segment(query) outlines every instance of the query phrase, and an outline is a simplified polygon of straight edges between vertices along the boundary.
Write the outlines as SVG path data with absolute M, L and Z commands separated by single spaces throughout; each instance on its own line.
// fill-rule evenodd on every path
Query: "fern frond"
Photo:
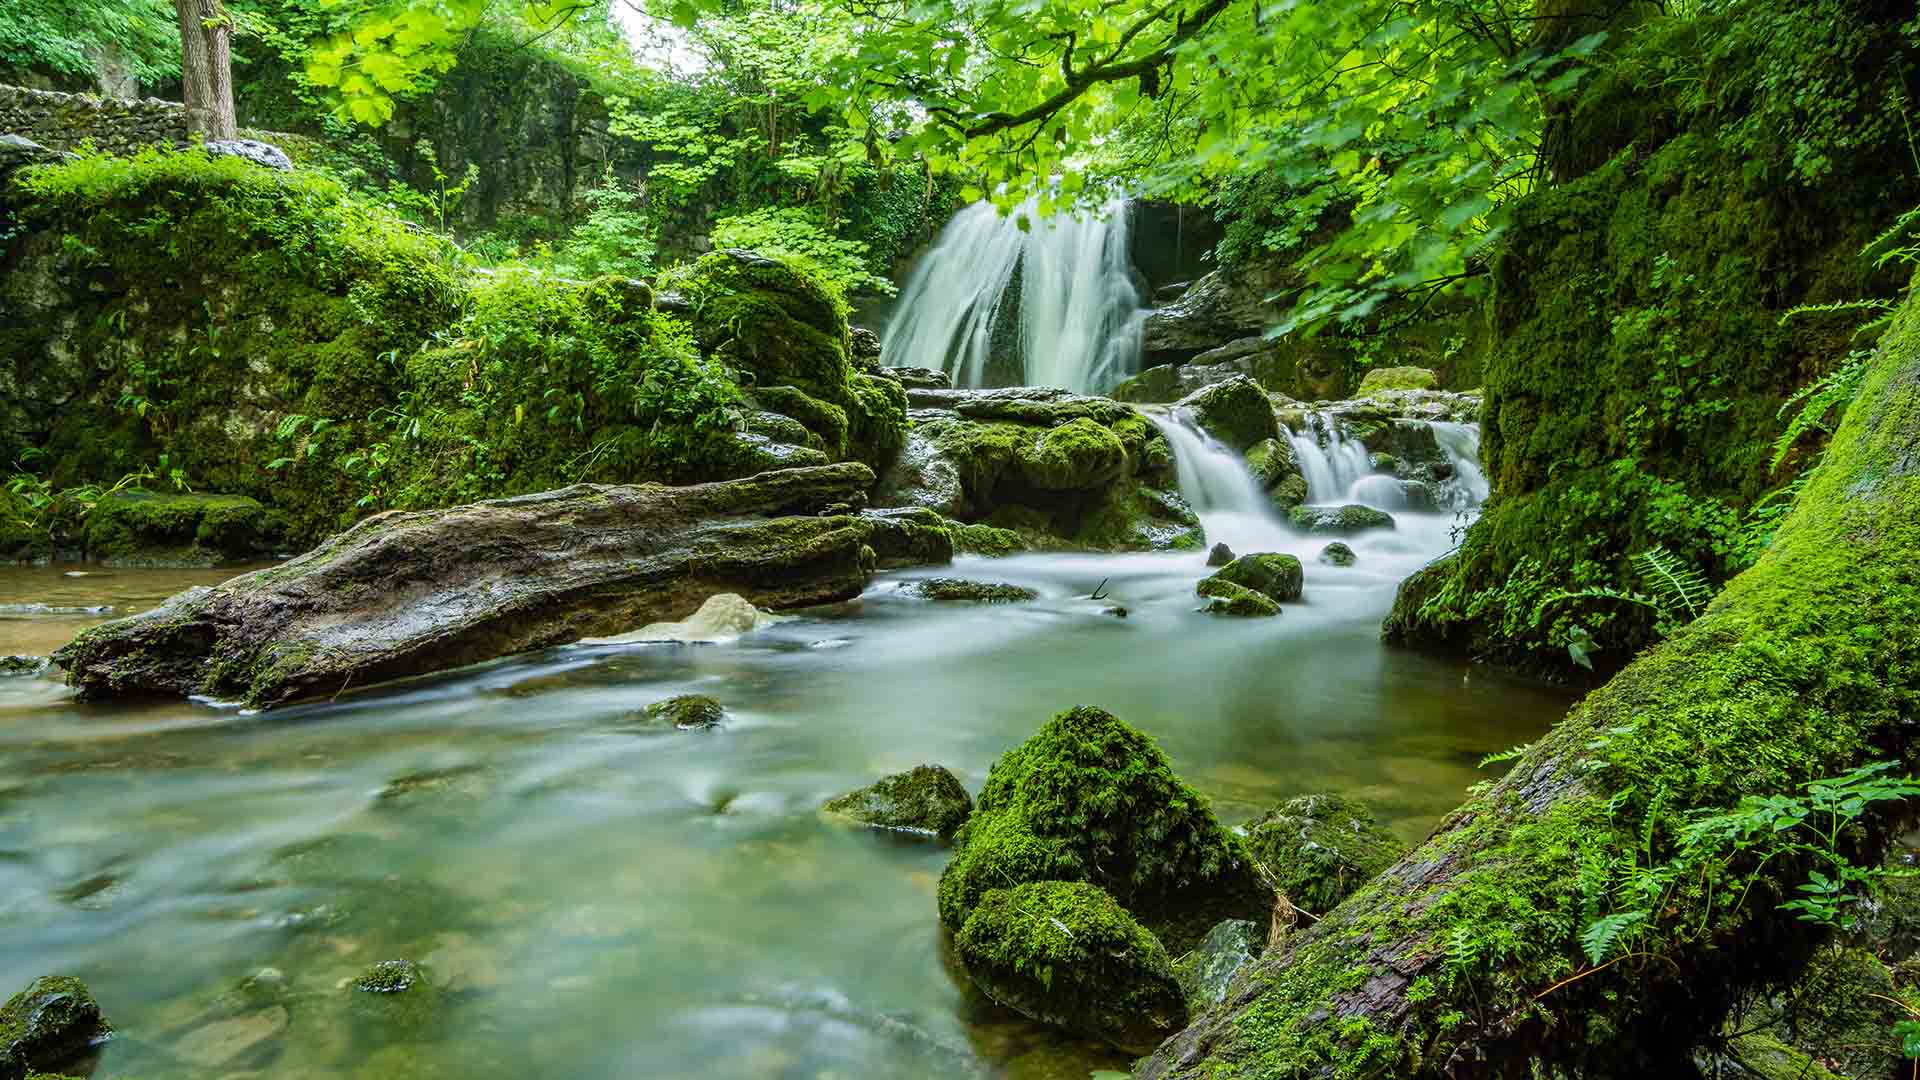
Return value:
M 1687 565 L 1663 546 L 1656 546 L 1631 558 L 1645 580 L 1649 581 L 1662 607 L 1673 610 L 1684 610 L 1690 618 L 1698 618 L 1714 592 L 1712 584 L 1698 567 Z
M 1643 910 L 1612 913 L 1599 919 L 1588 926 L 1581 936 L 1582 946 L 1591 964 L 1599 965 L 1610 955 L 1621 937 L 1625 932 L 1647 917 L 1648 912 Z
M 1788 410 L 1798 405 L 1798 409 L 1775 444 L 1770 469 L 1777 470 L 1795 444 L 1809 431 L 1827 431 L 1827 417 L 1836 409 L 1842 410 L 1856 397 L 1866 372 L 1867 353 L 1855 352 L 1838 368 L 1798 391 L 1784 402 L 1777 415 L 1785 416 Z
M 1780 316 L 1779 324 L 1784 325 L 1789 321 L 1800 316 L 1862 310 L 1875 311 L 1889 311 L 1895 306 L 1892 301 L 1880 299 L 1857 299 L 1853 300 L 1816 304 L 1802 304 L 1788 310 Z
M 1516 745 L 1506 750 L 1485 755 L 1478 763 L 1477 768 L 1484 768 L 1491 764 L 1515 760 L 1522 756 L 1530 747 L 1532 743 L 1525 743 Z

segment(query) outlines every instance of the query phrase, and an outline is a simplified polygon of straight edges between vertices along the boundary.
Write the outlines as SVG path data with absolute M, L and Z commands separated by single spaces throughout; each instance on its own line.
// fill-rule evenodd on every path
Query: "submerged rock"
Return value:
M 45 657 L 22 655 L 0 656 L 0 678 L 32 676 L 40 673 L 50 665 Z
M 944 601 L 969 601 L 993 603 L 1011 603 L 1038 600 L 1039 593 L 1031 588 L 1003 583 L 994 583 L 952 578 L 927 578 L 901 583 L 899 591 L 931 600 Z
M 1282 610 L 1276 601 L 1250 588 L 1218 578 L 1207 578 L 1196 585 L 1196 594 L 1208 601 L 1201 609 L 1212 614 L 1261 617 L 1279 615 Z
M 965 788 L 949 770 L 937 765 L 922 765 L 903 773 L 888 776 L 870 786 L 829 799 L 822 807 L 824 812 L 877 828 L 951 840 L 965 822 L 972 809 L 972 800 Z
M 1310 534 L 1351 535 L 1376 529 L 1390 529 L 1396 527 L 1392 516 L 1386 512 L 1360 504 L 1350 504 L 1341 507 L 1297 506 L 1289 514 L 1289 520 L 1294 528 Z
M 54 655 L 84 697 L 196 694 L 269 706 L 625 630 L 684 613 L 699 599 L 729 590 L 762 607 L 778 608 L 850 599 L 863 590 L 871 560 L 867 523 L 857 515 L 811 516 L 834 504 L 858 505 L 874 476 L 860 463 L 844 463 L 687 487 L 578 485 L 561 490 L 434 511 L 379 513 L 297 559 L 208 588 L 189 589 L 149 612 L 88 629 Z
M 1175 407 L 1189 411 L 1198 425 L 1214 438 L 1235 451 L 1243 453 L 1266 440 L 1278 438 L 1280 431 L 1273 405 L 1266 392 L 1252 380 L 1244 377 L 1234 378 L 1206 387 L 1181 400 Z
M 707 598 L 687 619 L 674 622 L 657 622 L 627 633 L 601 638 L 584 638 L 581 643 L 586 645 L 650 642 L 710 643 L 728 641 L 779 621 L 780 617 L 761 610 L 736 593 L 719 593 Z
M 16 1078 L 28 1073 L 55 1070 L 83 1054 L 94 1042 L 110 1035 L 112 1030 L 86 986 L 76 978 L 55 975 L 38 978 L 0 1006 L 0 1077 Z
M 1396 390 L 1432 390 L 1438 387 L 1438 379 L 1433 370 L 1410 366 L 1378 368 L 1367 371 L 1355 393 L 1355 397 L 1365 397 L 1379 391 Z
M 1225 543 L 1217 543 L 1210 549 L 1206 564 L 1210 567 L 1219 567 L 1227 565 L 1234 560 L 1235 555 Z
M 1224 917 L 1265 918 L 1273 901 L 1242 841 L 1218 823 L 1205 799 L 1181 781 L 1152 740 L 1100 708 L 1081 706 L 1055 715 L 1037 733 L 995 762 L 940 881 L 938 900 L 942 924 L 957 932 L 987 892 L 1035 881 L 1085 881 L 1103 889 L 1172 948 L 1184 950 Z
M 414 1040 L 432 1036 L 440 1025 L 442 1009 L 441 995 L 423 966 L 411 960 L 398 959 L 380 962 L 369 968 L 351 983 L 351 1010 L 364 1024 L 363 1031 L 375 1041 Z
M 1246 826 L 1247 845 L 1289 902 L 1315 915 L 1322 915 L 1406 853 L 1406 845 L 1378 825 L 1366 806 L 1337 794 L 1315 794 L 1292 799 Z
M 1267 933 L 1260 925 L 1250 920 L 1224 920 L 1213 927 L 1194 949 L 1174 961 L 1174 971 L 1190 1011 L 1196 1014 L 1222 1002 L 1235 975 L 1260 955 L 1266 945 Z
M 1164 945 L 1102 889 L 1084 882 L 1038 881 L 988 892 L 971 912 L 955 938 L 955 952 L 975 985 L 991 999 L 1032 1019 L 1107 1042 L 1131 1053 L 1145 1053 L 1186 1024 L 1188 1012 Z
M 686 694 L 675 696 L 648 706 L 642 712 L 646 721 L 657 724 L 669 724 L 681 730 L 703 730 L 717 727 L 724 721 L 725 709 L 716 699 L 706 695 Z
M 1329 565 L 1341 567 L 1346 567 L 1354 565 L 1358 557 L 1351 547 L 1342 542 L 1335 541 L 1322 548 L 1317 557 L 1319 562 Z
M 1230 583 L 1257 592 L 1275 602 L 1288 602 L 1298 600 L 1302 594 L 1304 571 L 1299 559 L 1292 555 L 1273 553 L 1259 553 L 1237 557 L 1206 580 Z

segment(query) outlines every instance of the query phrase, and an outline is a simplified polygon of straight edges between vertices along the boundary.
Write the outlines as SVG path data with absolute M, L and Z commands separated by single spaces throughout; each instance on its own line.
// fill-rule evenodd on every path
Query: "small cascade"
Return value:
M 1359 496 L 1357 489 L 1373 477 L 1372 455 L 1359 440 L 1348 438 L 1330 415 L 1315 412 L 1309 415 L 1305 431 L 1289 433 L 1298 465 L 1307 483 L 1310 502 L 1369 501 Z M 1396 487 L 1394 498 L 1400 498 Z
M 997 382 L 1057 386 L 1080 392 L 1100 392 L 1132 372 L 1139 359 L 1141 326 L 1147 311 L 1130 262 L 1128 216 L 1124 201 L 1114 200 L 1091 218 L 1063 212 L 1043 217 L 1032 199 L 1005 217 L 989 202 L 974 203 L 954 216 L 908 278 L 882 337 L 882 364 L 947 370 L 957 386 L 975 387 Z
M 1479 425 L 1454 422 L 1433 422 L 1431 426 L 1437 444 L 1453 466 L 1454 476 L 1440 488 L 1446 504 L 1451 509 L 1467 509 L 1481 505 L 1490 494 L 1490 484 L 1481 467 L 1479 457 L 1481 436 Z
M 1174 460 L 1176 477 L 1180 493 L 1199 518 L 1208 543 L 1224 542 L 1236 551 L 1277 550 L 1291 539 L 1289 527 L 1283 523 L 1270 501 L 1251 476 L 1243 457 L 1205 433 L 1183 410 L 1145 412 L 1166 438 Z

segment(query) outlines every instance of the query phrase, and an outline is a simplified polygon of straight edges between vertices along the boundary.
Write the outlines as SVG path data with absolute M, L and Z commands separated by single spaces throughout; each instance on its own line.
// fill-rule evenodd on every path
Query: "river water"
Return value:
M 1401 513 L 1399 529 L 1351 541 L 1360 561 L 1343 569 L 1315 562 L 1319 546 L 1230 494 L 1201 507 L 1208 528 L 1241 550 L 1294 550 L 1307 565 L 1305 598 L 1276 619 L 1228 620 L 1195 612 L 1203 554 L 1036 555 L 880 576 L 858 602 L 803 613 L 728 644 L 567 647 L 405 686 L 256 715 L 204 704 L 81 706 L 50 678 L 0 678 L 0 994 L 51 971 L 83 977 L 123 1034 L 107 1048 L 99 1077 L 754 1077 L 1084 1076 L 1125 1061 L 1032 1026 L 969 993 L 945 963 L 933 896 L 945 851 L 827 824 L 814 810 L 826 797 L 922 762 L 945 763 L 976 791 L 992 761 L 1060 708 L 1099 703 L 1155 737 L 1181 773 L 1233 824 L 1296 794 L 1331 789 L 1362 798 L 1398 835 L 1415 842 L 1480 779 L 1479 757 L 1534 738 L 1565 710 L 1566 697 L 1462 664 L 1383 649 L 1376 633 L 1399 579 L 1448 546 L 1456 515 Z M 217 573 L 0 569 L 0 604 L 133 610 Z M 442 990 L 433 1022 L 403 1035 L 354 1011 L 346 982 L 375 961 L 421 960 Z M 1020 606 L 943 605 L 901 595 L 899 582 L 925 572 L 1028 584 L 1043 598 Z M 684 691 L 713 694 L 731 713 L 719 731 L 644 733 L 626 717 L 647 704 Z M 45 651 L 97 615 L 0 606 L 0 653 Z M 274 1003 L 221 1004 L 221 995 L 266 967 Z M 1216 461 L 1173 437 L 1182 460 Z

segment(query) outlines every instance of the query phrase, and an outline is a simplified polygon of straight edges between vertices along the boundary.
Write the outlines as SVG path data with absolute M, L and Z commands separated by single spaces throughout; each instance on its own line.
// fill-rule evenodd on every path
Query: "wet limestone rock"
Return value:
M 1099 707 L 1082 706 L 1059 713 L 994 764 L 940 881 L 938 900 L 942 923 L 957 933 L 988 891 L 1036 881 L 1085 881 L 1103 889 L 1171 948 L 1184 951 L 1221 918 L 1267 918 L 1272 900 L 1241 840 L 1217 822 L 1205 798 L 1182 782 L 1152 740 Z
M 109 1035 L 112 1031 L 87 987 L 76 978 L 55 975 L 39 977 L 0 1006 L 0 1080 L 17 1080 L 28 1073 L 53 1070 L 71 1062 L 96 1041 Z
M 1189 411 L 1198 425 L 1219 442 L 1242 454 L 1265 440 L 1279 438 L 1280 430 L 1272 402 L 1265 391 L 1254 381 L 1243 376 L 1205 387 L 1178 402 L 1176 408 Z
M 1207 579 L 1227 582 L 1259 593 L 1276 602 L 1290 602 L 1300 599 L 1304 580 L 1303 568 L 1298 558 L 1289 554 L 1257 553 L 1236 558 Z
M 1034 488 L 1044 491 L 1080 491 L 1107 485 L 1120 477 L 1128 465 L 1126 449 L 1114 432 L 1093 419 L 1082 417 L 1050 429 L 1020 455 L 1022 477 Z
M 955 952 L 975 985 L 995 1001 L 1034 1020 L 1106 1042 L 1131 1053 L 1145 1053 L 1187 1023 L 1187 1008 L 1164 945 L 1099 887 L 1082 882 L 1038 881 L 988 892 L 971 911 L 954 939 Z
M 1317 557 L 1318 561 L 1324 564 L 1340 567 L 1351 567 L 1357 560 L 1357 556 L 1351 547 L 1342 542 L 1335 541 L 1322 548 Z
M 1250 474 L 1262 490 L 1267 493 L 1274 505 L 1284 511 L 1304 503 L 1308 496 L 1307 483 L 1291 442 L 1283 438 L 1270 438 L 1259 441 L 1245 452 Z
M 1223 1001 L 1235 975 L 1263 952 L 1267 937 L 1266 929 L 1252 920 L 1223 920 L 1212 928 L 1199 945 L 1174 961 L 1174 971 L 1191 1012 L 1197 1013 Z
M 780 617 L 761 610 L 736 593 L 718 593 L 706 599 L 693 613 L 683 620 L 651 623 L 637 630 L 607 637 L 582 639 L 582 644 L 618 644 L 650 642 L 714 643 L 734 640 L 740 636 L 779 621 Z
M 643 711 L 644 719 L 652 724 L 670 725 L 681 730 L 705 730 L 719 727 L 725 716 L 724 707 L 715 699 L 707 695 L 686 694 L 675 696 L 648 706 Z
M 1399 390 L 1433 390 L 1438 388 L 1438 380 L 1433 370 L 1412 366 L 1376 368 L 1365 373 L 1355 394 L 1356 397 L 1366 397 L 1378 391 Z
M 993 603 L 1016 603 L 1038 599 L 1038 592 L 1030 588 L 1004 583 L 985 582 L 954 578 L 928 578 L 903 583 L 898 591 L 930 600 Z
M 1289 902 L 1315 915 L 1323 914 L 1405 854 L 1408 847 L 1380 826 L 1365 805 L 1336 794 L 1317 794 L 1293 798 L 1246 826 L 1247 845 Z
M 1376 529 L 1392 529 L 1396 525 L 1390 513 L 1356 503 L 1339 507 L 1297 506 L 1289 514 L 1289 521 L 1295 529 L 1311 534 L 1349 536 Z
M 118 566 L 210 566 L 271 556 L 283 540 L 284 522 L 255 499 L 242 496 L 121 492 L 102 497 L 88 514 L 84 536 L 88 559 Z
M 682 615 L 715 592 L 736 592 L 757 606 L 776 609 L 853 598 L 863 589 L 872 559 L 868 524 L 855 513 L 816 514 L 821 509 L 859 505 L 872 481 L 872 471 L 855 462 L 685 487 L 588 485 L 440 510 L 378 514 L 297 559 L 211 587 L 190 589 L 146 613 L 88 629 L 55 654 L 70 682 L 88 698 L 202 694 L 264 707 L 607 634 Z
M 825 813 L 881 829 L 951 840 L 972 812 L 972 799 L 963 784 L 946 768 L 936 765 L 922 765 L 903 773 L 890 775 L 869 786 L 831 798 L 821 807 Z
M 1206 564 L 1210 567 L 1219 567 L 1227 565 L 1235 559 L 1235 555 L 1225 543 L 1217 543 L 1210 549 Z
M 1207 601 L 1202 610 L 1214 614 L 1248 617 L 1267 617 L 1280 615 L 1281 609 L 1276 601 L 1250 588 L 1211 576 L 1196 585 L 1196 594 Z

